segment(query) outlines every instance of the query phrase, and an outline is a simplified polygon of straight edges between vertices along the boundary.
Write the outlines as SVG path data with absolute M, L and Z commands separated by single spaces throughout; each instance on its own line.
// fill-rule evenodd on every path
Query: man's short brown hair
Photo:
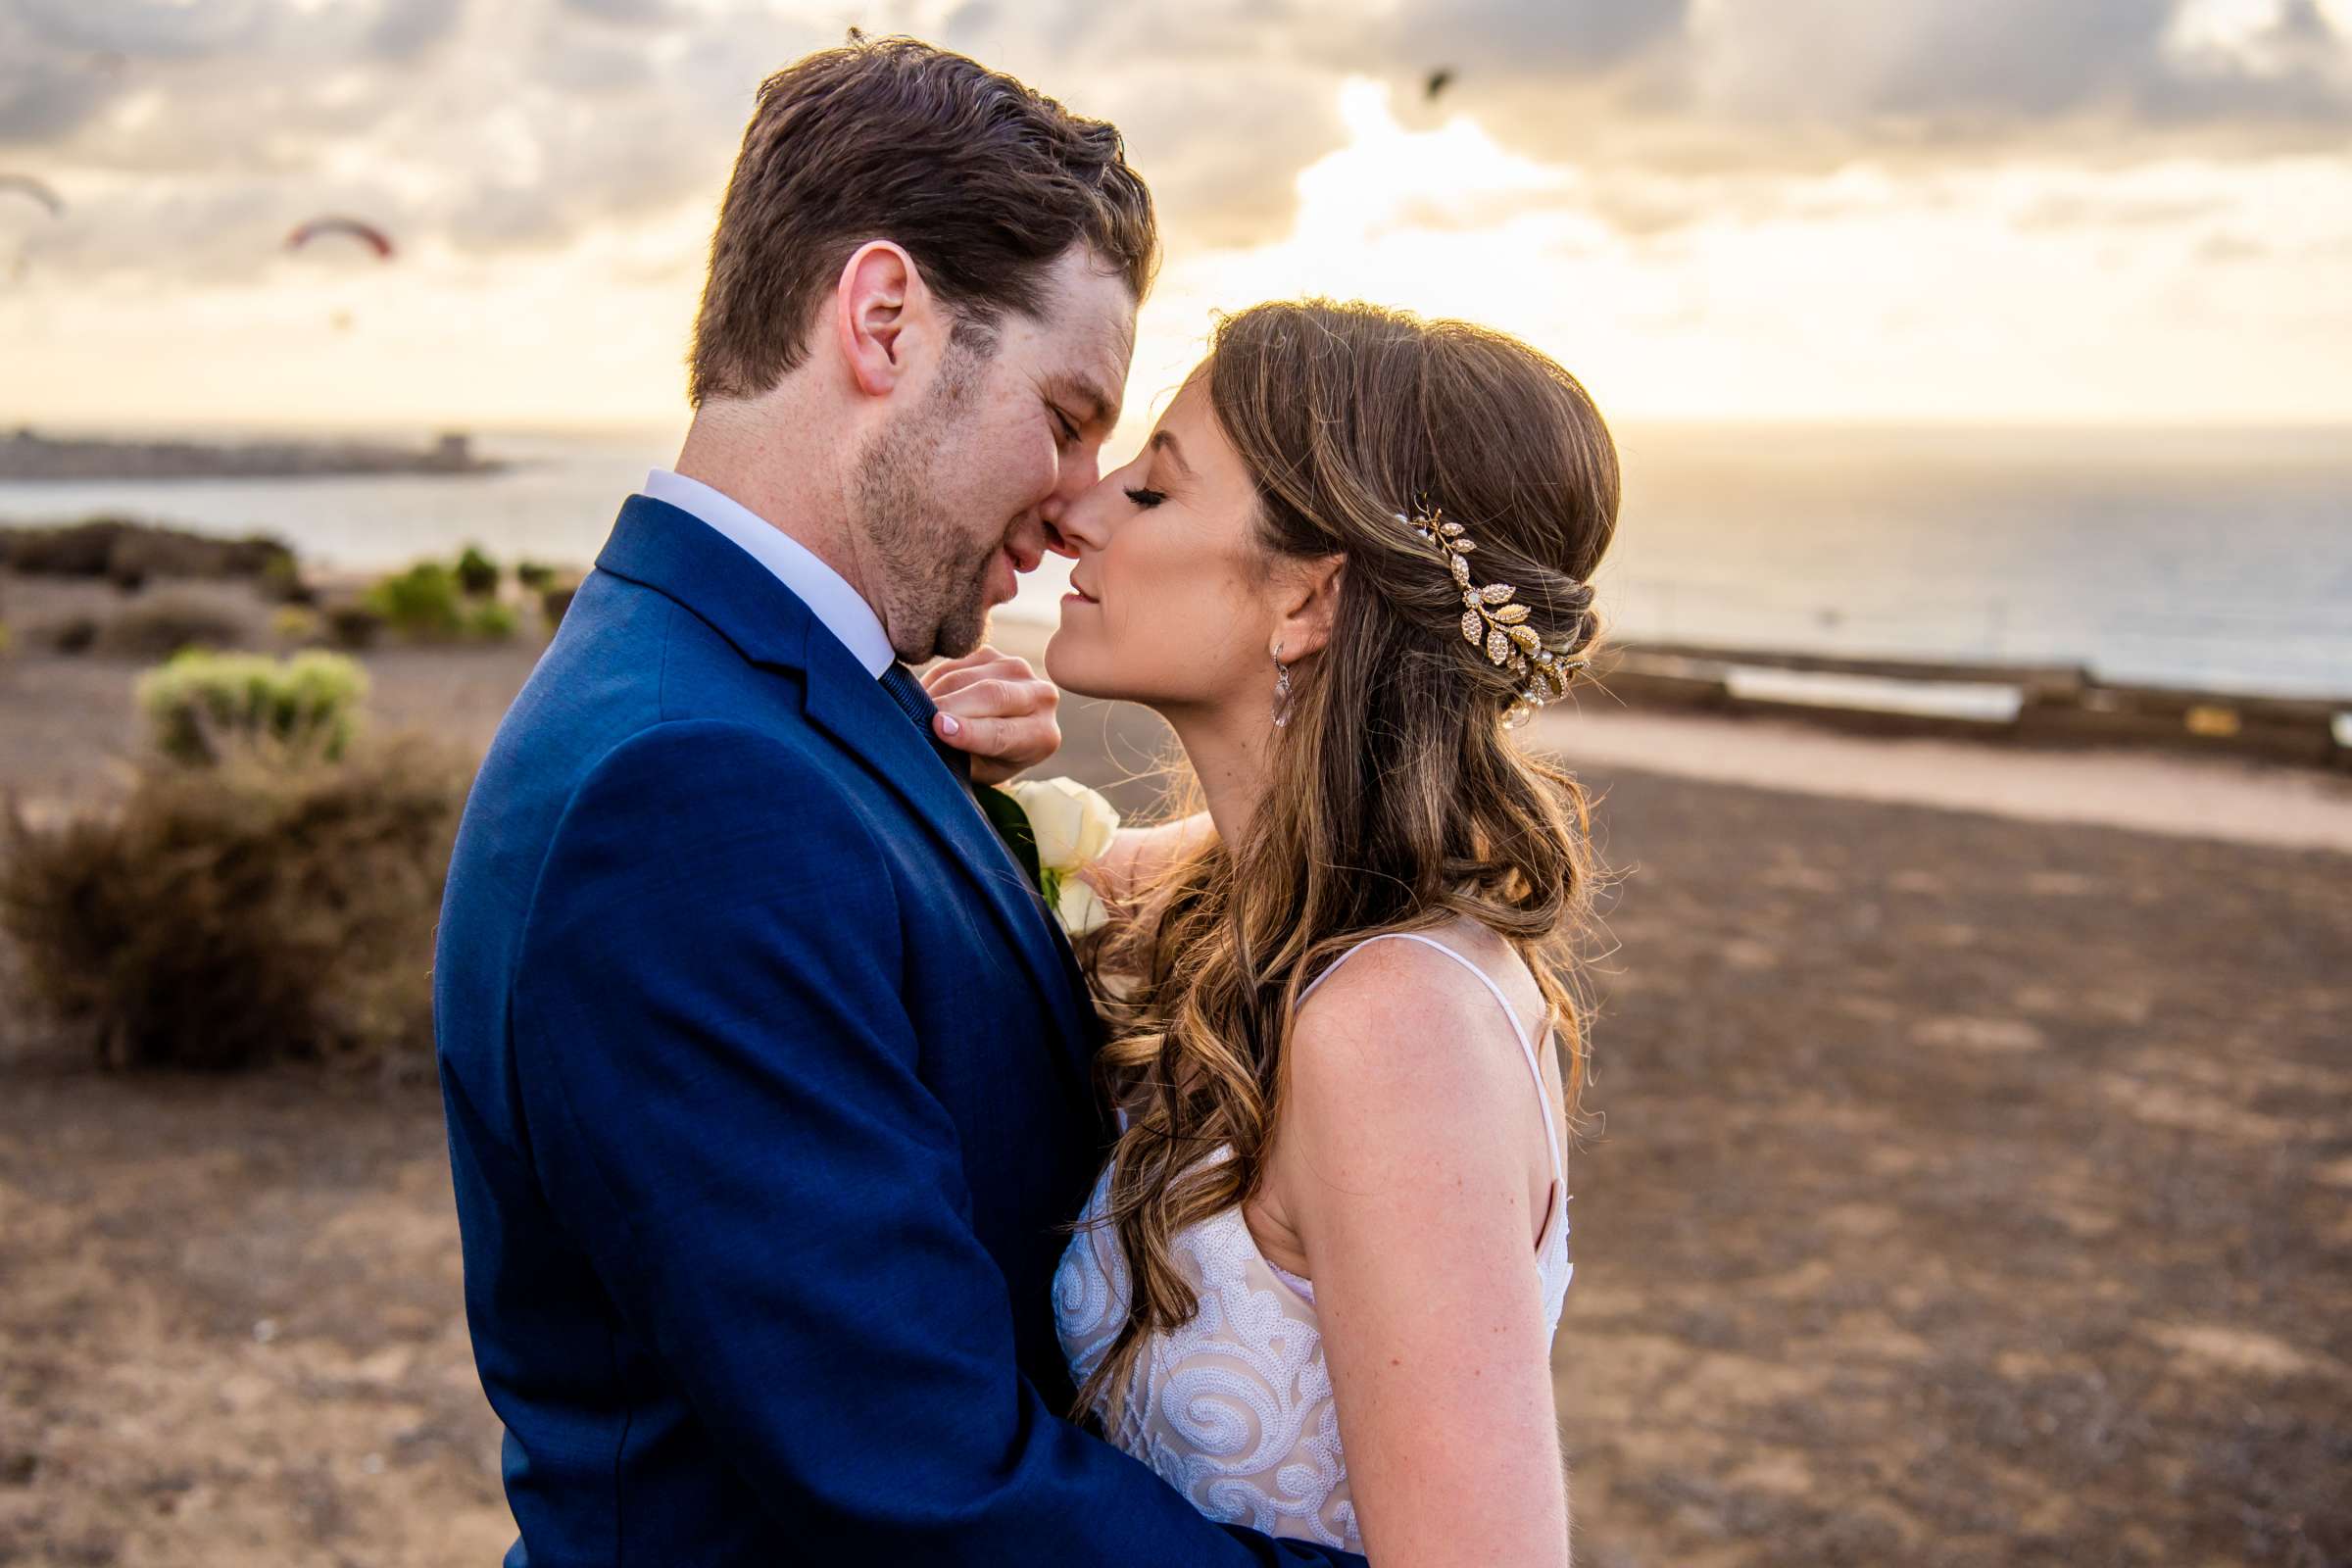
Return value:
M 1085 242 L 1143 298 L 1155 266 L 1158 239 L 1149 190 L 1124 161 L 1123 140 L 1113 124 L 1073 115 L 1014 79 L 964 57 L 910 38 L 865 39 L 854 33 L 848 45 L 807 56 L 764 80 L 721 207 L 691 354 L 691 400 L 760 395 L 803 360 L 809 325 L 851 253 L 865 241 L 887 238 L 903 247 L 962 326 L 986 327 L 1009 310 L 1035 316 L 1042 306 L 1045 269 L 1074 243 Z

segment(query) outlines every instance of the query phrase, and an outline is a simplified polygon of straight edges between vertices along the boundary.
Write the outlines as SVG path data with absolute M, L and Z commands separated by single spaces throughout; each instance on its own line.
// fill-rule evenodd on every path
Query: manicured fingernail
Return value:
M 939 716 L 940 729 L 944 736 L 952 737 L 960 733 L 962 725 L 959 719 L 953 714 L 942 712 Z

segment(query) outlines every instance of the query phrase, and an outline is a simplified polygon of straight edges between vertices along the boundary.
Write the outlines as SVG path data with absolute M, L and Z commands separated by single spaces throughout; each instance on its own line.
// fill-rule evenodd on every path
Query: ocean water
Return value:
M 2352 700 L 2352 430 L 1935 429 L 1631 425 L 1618 428 L 1627 487 L 1617 537 L 1595 582 L 1616 634 L 1733 648 L 2086 663 L 2106 679 Z M 675 450 L 675 432 L 627 435 L 482 435 L 476 447 L 515 466 L 488 476 L 0 484 L 0 522 L 67 519 L 104 510 L 209 531 L 278 533 L 308 559 L 341 568 L 381 569 L 476 541 L 498 556 L 581 564 L 592 560 L 620 500 Z M 1004 613 L 1052 620 L 1065 564 L 1049 560 Z

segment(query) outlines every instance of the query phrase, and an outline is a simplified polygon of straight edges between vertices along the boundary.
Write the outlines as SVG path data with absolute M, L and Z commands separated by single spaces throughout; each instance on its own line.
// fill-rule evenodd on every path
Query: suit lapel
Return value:
M 752 663 L 801 671 L 806 679 L 805 714 L 858 759 L 934 831 L 1004 928 L 1057 1021 L 1061 1038 L 1054 1052 L 1076 1092 L 1090 1101 L 1087 1066 L 1096 1036 L 1080 1004 L 1084 986 L 1058 926 L 963 786 L 933 751 L 928 736 L 919 730 L 792 591 L 751 556 L 689 514 L 640 495 L 627 501 L 598 563 L 599 568 L 656 589 L 707 621 Z
M 949 843 L 955 859 L 968 872 L 1018 950 L 1039 992 L 1049 1000 L 1062 1035 L 1059 1056 L 1084 1092 L 1091 1036 L 1084 1027 L 1071 983 L 1073 972 L 1057 924 L 963 785 L 933 751 L 929 740 L 830 637 L 810 640 L 807 710 L 809 718 L 859 757 Z

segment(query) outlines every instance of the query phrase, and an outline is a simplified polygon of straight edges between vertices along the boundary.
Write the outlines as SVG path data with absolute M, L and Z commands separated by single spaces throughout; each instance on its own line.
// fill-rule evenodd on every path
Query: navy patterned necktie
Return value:
M 932 720 L 938 710 L 917 678 L 905 664 L 894 662 L 879 677 L 878 683 L 884 692 L 918 728 L 953 774 L 968 789 L 970 785 L 970 760 L 968 755 L 945 744 L 933 731 Z

